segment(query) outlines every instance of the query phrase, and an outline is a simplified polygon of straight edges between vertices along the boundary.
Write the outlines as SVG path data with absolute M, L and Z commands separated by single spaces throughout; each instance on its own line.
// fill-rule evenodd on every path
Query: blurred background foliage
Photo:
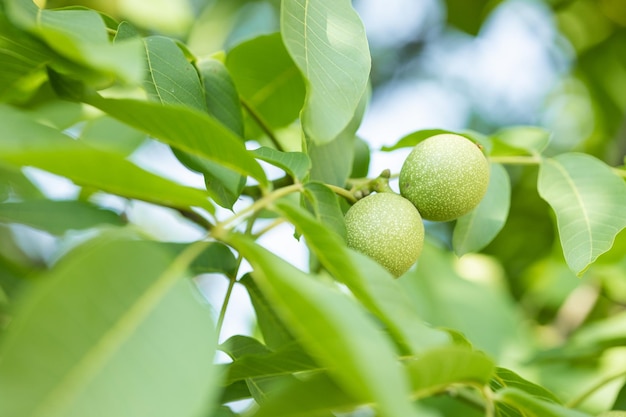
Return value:
M 422 128 L 469 129 L 488 134 L 511 125 L 540 125 L 554 134 L 547 155 L 570 151 L 589 153 L 613 166 L 623 165 L 626 148 L 626 1 L 622 0 L 354 0 L 367 29 L 373 62 L 371 104 L 359 134 L 373 146 L 372 176 L 393 159 L 377 150 L 384 144 L 392 144 L 405 134 Z M 503 365 L 523 370 L 527 376 L 553 390 L 560 398 L 574 398 L 604 378 L 626 371 L 626 312 L 626 233 L 621 233 L 614 247 L 579 280 L 565 265 L 556 235 L 552 213 L 536 191 L 537 167 L 508 167 L 514 191 L 507 225 L 484 253 L 457 258 L 450 253 L 450 225 L 429 225 L 430 243 L 418 268 L 402 280 L 430 323 L 463 331 L 476 346 L 488 352 Z M 229 0 L 41 0 L 49 8 L 84 5 L 121 20 L 129 20 L 147 34 L 164 34 L 181 40 L 196 57 L 229 51 L 245 40 L 278 31 L 280 0 Z M 47 268 L 52 237 L 23 240 L 26 227 L 0 226 L 0 312 L 6 309 L 7 297 L 29 271 Z M 588 399 L 585 407 L 594 410 L 613 402 L 624 380 L 622 376 Z M 10 182 L 23 196 L 38 195 L 41 191 L 18 175 Z M 8 191 L 0 187 L 0 197 Z

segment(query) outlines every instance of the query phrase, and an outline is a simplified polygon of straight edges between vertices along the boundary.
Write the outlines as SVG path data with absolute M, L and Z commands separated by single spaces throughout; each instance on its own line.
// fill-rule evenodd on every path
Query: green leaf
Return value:
M 305 184 L 304 195 L 306 204 L 310 211 L 314 214 L 318 221 L 324 224 L 331 230 L 335 232 L 343 239 L 345 239 L 346 231 L 344 216 L 336 196 L 334 192 L 324 184 L 315 182 L 310 182 Z
M 0 12 L 0 60 L 1 64 L 0 69 L 0 100 L 9 101 L 29 97 L 45 79 L 45 65 L 55 59 L 55 54 L 44 44 L 37 39 L 16 28 L 7 20 L 5 15 Z
M 522 412 L 524 416 L 531 417 L 590 417 L 592 415 L 575 410 L 569 409 L 561 405 L 549 402 L 535 397 L 521 390 L 514 388 L 506 388 L 497 392 L 496 401 L 512 406 Z
M 277 206 L 281 214 L 289 220 L 306 239 L 307 243 L 325 268 L 338 280 L 347 285 L 361 303 L 379 318 L 404 348 L 411 353 L 419 353 L 431 347 L 449 343 L 449 337 L 446 333 L 428 327 L 417 313 L 415 306 L 398 283 L 385 268 L 363 255 L 348 249 L 340 236 L 332 232 L 310 214 L 299 207 L 279 202 Z
M 227 54 L 225 64 L 246 107 L 269 127 L 274 129 L 288 125 L 296 119 L 303 104 L 305 95 L 305 86 L 301 74 L 286 50 L 279 34 L 261 36 L 242 43 L 234 48 Z M 254 138 L 260 136 L 261 132 L 255 121 L 248 119 L 246 136 Z
M 192 206 L 202 207 L 212 212 L 214 209 L 204 191 L 184 186 L 146 171 L 128 161 L 121 155 L 98 151 L 49 127 L 36 123 L 23 113 L 8 107 L 0 106 L 0 118 L 4 121 L 0 126 L 0 160 L 18 166 L 33 166 L 70 179 L 79 185 L 92 187 L 128 198 L 134 198 L 167 206 L 181 208 L 188 208 Z
M 356 137 L 354 144 L 354 155 L 351 172 L 349 176 L 351 178 L 362 178 L 367 177 L 369 171 L 370 159 L 371 150 L 367 142 L 359 137 Z
M 359 401 L 347 393 L 339 386 L 325 373 L 318 373 L 304 380 L 295 380 L 266 401 L 253 416 L 258 417 L 331 417 L 337 415 L 332 413 L 333 410 L 348 410 L 360 405 Z
M 626 225 L 626 185 L 622 179 L 615 175 L 607 165 L 589 155 L 574 153 L 567 153 L 543 161 L 540 168 L 538 182 L 538 190 L 541 197 L 549 203 L 556 215 L 559 234 L 566 261 L 571 270 L 580 276 L 599 256 L 610 249 L 616 236 Z
M 503 368 L 496 368 L 496 374 L 492 381 L 492 388 L 496 391 L 506 387 L 519 389 L 536 398 L 545 401 L 560 404 L 559 399 L 554 394 L 543 387 L 527 380 L 523 378 L 511 370 Z
M 115 212 L 103 209 L 85 202 L 74 201 L 29 200 L 21 202 L 9 202 L 0 204 L 0 222 L 9 223 L 20 223 L 55 234 L 59 235 L 69 230 L 78 229 L 85 229 L 105 224 L 120 226 L 124 225 L 122 218 Z
M 39 9 L 31 2 L 16 0 L 6 0 L 7 14 L 14 24 L 30 32 L 42 40 L 52 49 L 62 56 L 84 67 L 95 71 L 100 75 L 107 78 L 118 78 L 128 83 L 135 84 L 139 83 L 144 70 L 143 59 L 141 52 L 141 43 L 139 39 L 131 39 L 113 44 L 109 42 L 106 26 L 100 15 L 96 11 L 81 9 L 47 10 Z
M 151 100 L 165 104 L 177 104 L 187 106 L 206 112 L 207 108 L 204 96 L 204 92 L 197 72 L 193 65 L 187 61 L 182 51 L 172 39 L 161 36 L 152 36 L 143 39 L 143 43 L 147 62 L 147 69 L 144 86 Z
M 489 244 L 502 229 L 507 219 L 510 205 L 511 191 L 510 179 L 503 165 L 492 163 L 491 168 L 489 185 L 485 195 L 479 204 L 474 210 L 458 219 L 453 232 L 453 246 L 456 254 L 460 256 L 466 253 L 479 251 Z
M 504 129 L 497 132 L 491 136 L 491 140 L 495 143 L 491 155 L 511 154 L 511 152 L 508 148 L 522 150 L 531 155 L 540 154 L 547 146 L 551 138 L 551 133 L 543 128 L 531 126 L 518 126 Z
M 413 147 L 424 140 L 439 134 L 456 134 L 465 137 L 474 142 L 479 144 L 488 150 L 491 148 L 491 141 L 481 134 L 470 130 L 459 132 L 441 129 L 429 129 L 425 130 L 421 130 L 413 132 L 403 137 L 395 144 L 391 146 L 383 146 L 380 150 L 387 152 L 408 147 Z
M 231 250 L 226 246 L 217 242 L 209 242 L 206 247 L 193 261 L 188 268 L 189 272 L 194 275 L 206 273 L 222 273 L 230 276 L 236 273 L 237 267 L 237 261 Z M 190 245 L 186 243 L 166 242 L 160 242 L 159 244 L 171 251 L 177 256 L 181 253 Z
M 171 105 L 166 105 L 130 99 L 110 99 L 99 97 L 90 97 L 85 101 L 113 117 L 150 135 L 156 139 L 181 150 L 207 159 L 239 173 L 251 176 L 263 184 L 268 183 L 264 172 L 258 163 L 245 148 L 244 144 L 227 128 L 209 115 L 190 108 Z
M 279 350 L 254 353 L 238 354 L 234 357 L 234 361 L 227 365 L 227 370 L 225 380 L 225 384 L 230 384 L 240 380 L 255 378 L 263 378 L 290 375 L 297 372 L 303 372 L 320 368 L 298 345 L 292 343 L 282 346 Z M 231 342 L 230 338 L 225 344 Z
M 206 105 L 209 113 L 240 137 L 244 138 L 244 126 L 242 110 L 239 98 L 239 94 L 231 77 L 227 69 L 223 63 L 216 59 L 212 58 L 207 58 L 199 60 L 196 65 L 203 85 Z
M 302 181 L 309 171 L 311 167 L 311 161 L 307 155 L 301 152 L 283 152 L 267 147 L 261 147 L 252 151 L 252 154 L 257 158 L 269 163 L 282 169 L 295 180 Z
M 485 354 L 457 346 L 449 346 L 434 349 L 423 353 L 413 360 L 409 360 L 405 363 L 412 382 L 412 393 L 417 398 L 431 396 L 444 390 L 452 384 L 487 385 L 495 370 L 493 362 Z
M 307 90 L 306 101 L 301 116 L 303 128 L 309 138 L 318 143 L 327 143 L 336 138 L 346 127 L 355 113 L 362 97 L 366 91 L 371 64 L 368 44 L 363 25 L 359 17 L 348 0 L 283 0 L 281 6 L 281 34 L 287 49 L 307 81 Z
M 118 240 L 110 237 L 83 245 L 65 257 L 42 279 L 38 280 L 22 298 L 0 348 L 3 360 L 0 364 L 0 414 L 15 417 L 27 416 L 68 417 L 94 415 L 170 416 L 193 417 L 207 411 L 214 399 L 218 383 L 216 368 L 213 364 L 216 340 L 208 307 L 202 302 L 188 280 L 183 279 L 185 269 L 204 244 L 196 245 L 175 259 L 151 242 Z
M 80 134 L 80 139 L 84 141 L 95 148 L 108 152 L 112 152 L 127 156 L 137 149 L 146 139 L 146 135 L 139 131 L 108 116 L 102 116 L 85 122 L 83 129 Z
M 381 413 L 387 416 L 415 416 L 408 398 L 408 381 L 398 365 L 393 348 L 371 319 L 357 304 L 334 287 L 317 280 L 294 267 L 247 238 L 239 235 L 230 235 L 227 240 L 251 263 L 253 270 L 252 275 L 266 296 L 276 304 L 277 311 L 290 327 L 302 340 L 302 344 L 319 363 L 326 366 L 341 386 L 361 401 L 376 403 Z
M 294 339 L 291 333 L 282 321 L 277 314 L 275 309 L 270 302 L 260 290 L 250 275 L 247 274 L 238 281 L 245 287 L 247 291 L 256 314 L 257 325 L 259 326 L 265 342 L 269 348 L 276 349 L 285 344 L 293 341 Z

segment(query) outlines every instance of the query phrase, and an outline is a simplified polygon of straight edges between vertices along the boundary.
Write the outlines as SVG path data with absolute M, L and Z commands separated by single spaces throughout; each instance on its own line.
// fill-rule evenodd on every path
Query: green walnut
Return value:
M 455 219 L 473 210 L 479 203 L 485 195 L 489 181 L 490 168 L 487 160 L 478 146 L 467 138 L 454 134 L 440 134 L 431 137 L 417 144 L 408 156 L 400 170 L 399 185 L 401 195 L 413 203 L 424 219 L 436 221 L 447 221 Z
M 407 271 L 417 260 L 422 252 L 424 241 L 424 226 L 420 215 L 412 203 L 397 194 L 390 192 L 383 192 L 370 195 L 358 201 L 347 212 L 345 218 L 348 246 L 368 256 L 376 261 L 397 277 Z

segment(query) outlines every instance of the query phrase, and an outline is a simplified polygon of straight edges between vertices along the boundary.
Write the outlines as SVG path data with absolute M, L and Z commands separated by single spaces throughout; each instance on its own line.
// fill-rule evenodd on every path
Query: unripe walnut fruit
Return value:
M 487 160 L 477 145 L 465 137 L 454 134 L 440 134 L 431 137 L 417 144 L 408 156 L 400 170 L 399 185 L 401 194 L 414 204 L 424 219 L 436 221 L 447 221 L 455 219 L 473 210 L 484 197 L 489 181 L 490 168 Z
M 346 214 L 345 218 L 348 246 L 368 256 L 376 261 L 397 277 L 407 271 L 417 260 L 422 252 L 424 240 L 424 226 L 420 215 L 412 203 L 399 195 L 391 192 L 383 192 L 370 195 L 360 200 L 351 207 Z

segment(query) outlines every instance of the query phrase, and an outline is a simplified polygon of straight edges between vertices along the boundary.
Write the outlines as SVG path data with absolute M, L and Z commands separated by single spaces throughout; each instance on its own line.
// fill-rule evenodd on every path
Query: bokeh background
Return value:
M 365 24 L 372 56 L 371 101 L 358 133 L 373 149 L 369 176 L 375 176 L 386 168 L 397 174 L 408 149 L 382 153 L 381 146 L 395 144 L 402 136 L 417 130 L 435 128 L 457 131 L 472 130 L 488 135 L 506 127 L 521 125 L 541 126 L 553 134 L 546 155 L 572 151 L 586 152 L 614 166 L 623 165 L 626 147 L 626 0 L 354 0 L 353 4 Z M 612 254 L 611 273 L 605 272 L 603 284 L 609 287 L 609 301 L 600 303 L 598 285 L 587 284 L 595 278 L 578 279 L 566 268 L 556 249 L 554 226 L 548 207 L 535 192 L 536 167 L 511 167 L 513 198 L 509 220 L 500 236 L 483 252 L 498 259 L 498 264 L 471 255 L 460 260 L 464 279 L 470 280 L 493 275 L 499 287 L 526 313 L 519 323 L 532 317 L 532 331 L 511 338 L 532 335 L 540 346 L 548 349 L 561 343 L 570 331 L 585 321 L 615 313 L 616 305 L 626 305 L 626 266 L 623 255 Z M 46 7 L 84 5 L 107 13 L 117 19 L 127 19 L 147 33 L 162 34 L 181 39 L 197 57 L 227 50 L 250 38 L 279 30 L 279 0 L 90 0 L 78 1 L 48 0 Z M 202 232 L 171 211 L 140 202 L 128 203 L 114 197 L 102 197 L 100 204 L 126 211 L 130 221 L 157 240 L 191 241 L 202 237 Z M 68 248 L 89 237 L 79 233 L 56 238 L 23 226 L 11 226 L 15 240 L 29 257 L 45 264 L 53 262 Z M 203 187 L 203 179 L 183 168 L 165 145 L 151 142 L 140 147 L 131 158 L 140 165 L 189 185 Z M 280 227 L 263 237 L 263 244 L 305 270 L 309 266 L 305 246 L 292 238 L 293 229 Z M 235 289 L 221 338 L 254 332 L 253 314 L 244 290 Z M 80 191 L 70 182 L 32 169 L 27 174 L 53 198 L 74 198 Z M 222 277 L 202 276 L 198 284 L 218 312 L 228 283 Z M 523 352 L 511 349 L 499 359 L 520 365 Z M 449 236 L 450 225 L 429 225 L 430 236 Z M 569 388 L 540 375 L 550 386 Z M 575 375 L 570 368 L 565 377 Z

